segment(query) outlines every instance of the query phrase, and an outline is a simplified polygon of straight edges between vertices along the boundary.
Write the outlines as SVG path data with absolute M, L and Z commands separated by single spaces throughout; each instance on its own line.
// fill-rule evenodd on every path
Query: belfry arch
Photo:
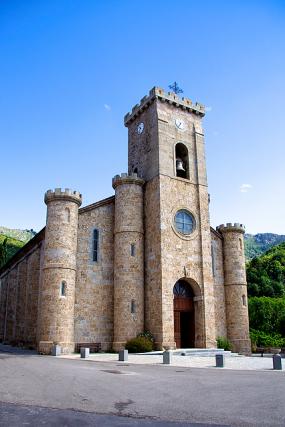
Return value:
M 182 143 L 180 142 L 176 144 L 175 149 L 175 160 L 176 176 L 181 178 L 188 179 L 189 179 L 189 159 L 188 148 Z
M 183 278 L 180 278 L 175 284 L 173 288 L 174 333 L 174 340 L 176 344 L 176 348 L 190 348 L 201 347 L 203 333 L 201 329 L 202 306 L 201 304 L 202 300 L 200 287 L 195 281 Z

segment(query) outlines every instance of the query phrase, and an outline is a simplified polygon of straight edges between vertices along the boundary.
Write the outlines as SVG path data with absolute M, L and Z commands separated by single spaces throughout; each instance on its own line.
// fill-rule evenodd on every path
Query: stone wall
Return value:
M 6 343 L 29 346 L 36 348 L 37 342 L 38 310 L 38 304 L 40 281 L 40 263 L 43 251 L 43 243 L 36 243 L 26 254 L 22 248 L 22 257 L 18 257 L 17 262 L 11 264 L 0 276 L 1 283 L 0 292 L 0 340 Z
M 77 270 L 75 296 L 75 343 L 100 343 L 103 350 L 107 350 L 112 347 L 113 339 L 113 318 L 114 314 L 113 301 L 113 294 L 114 290 L 113 286 L 114 246 L 114 197 L 112 197 L 79 210 L 78 235 L 77 260 Z M 99 230 L 99 245 L 98 262 L 93 261 L 92 255 L 93 245 L 93 229 Z
M 215 308 L 216 330 L 216 337 L 227 337 L 226 313 L 225 306 L 224 274 L 223 257 L 223 240 L 221 235 L 215 231 L 216 230 L 211 229 L 212 249 L 212 262 L 214 285 L 214 294 Z
M 133 122 L 129 129 L 128 140 L 128 170 L 130 174 L 136 171 L 139 177 L 143 177 L 146 181 L 151 179 L 157 174 L 159 159 L 159 148 L 156 142 L 158 129 L 156 105 L 152 104 Z M 144 131 L 140 134 L 138 134 L 137 129 L 138 125 L 142 122 L 144 123 Z
M 160 195 L 159 176 L 146 183 L 144 197 L 144 213 L 145 235 L 145 328 L 154 335 L 156 345 L 157 349 L 162 347 L 163 339 L 162 298 L 162 280 L 161 257 L 160 210 Z
M 170 341 L 174 334 L 173 325 L 173 287 L 178 280 L 184 279 L 190 283 L 195 296 L 195 346 L 200 347 L 211 347 L 215 345 L 215 322 L 213 282 L 212 273 L 210 229 L 207 216 L 202 217 L 206 210 L 200 210 L 201 202 L 207 204 L 208 195 L 201 196 L 197 191 L 197 187 L 186 180 L 172 179 L 162 175 L 160 179 L 161 219 L 161 253 L 162 275 L 163 317 L 163 325 L 164 341 Z M 196 228 L 193 233 L 188 236 L 183 236 L 175 230 L 174 217 L 178 209 L 189 209 L 194 216 L 196 223 Z

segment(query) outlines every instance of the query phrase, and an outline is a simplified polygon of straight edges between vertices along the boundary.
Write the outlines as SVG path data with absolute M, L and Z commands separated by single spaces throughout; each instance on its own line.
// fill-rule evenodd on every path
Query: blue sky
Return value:
M 82 192 L 85 205 L 113 194 L 111 183 L 112 176 L 127 170 L 127 131 L 123 125 L 123 116 L 155 85 L 167 88 L 175 79 L 184 90 L 185 96 L 206 105 L 208 111 L 204 121 L 206 141 L 209 190 L 211 194 L 211 222 L 213 226 L 226 222 L 243 222 L 250 233 L 265 232 L 285 233 L 284 105 L 285 95 L 285 3 L 281 1 L 226 1 L 158 0 L 154 1 L 104 0 L 33 0 L 0 0 L 0 95 L 1 197 L 0 224 L 12 228 L 32 228 L 39 230 L 45 223 L 44 193 L 48 188 L 69 187 Z

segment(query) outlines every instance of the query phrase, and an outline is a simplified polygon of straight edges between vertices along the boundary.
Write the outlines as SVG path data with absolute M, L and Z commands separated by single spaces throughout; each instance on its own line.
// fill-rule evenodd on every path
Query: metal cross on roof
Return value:
M 168 86 L 170 90 L 171 89 L 175 94 L 183 93 L 183 90 L 180 88 L 179 87 L 177 82 L 175 81 L 173 84 Z

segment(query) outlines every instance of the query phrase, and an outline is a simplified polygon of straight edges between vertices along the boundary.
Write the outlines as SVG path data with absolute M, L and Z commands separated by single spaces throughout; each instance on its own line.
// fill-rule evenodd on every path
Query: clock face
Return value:
M 142 134 L 144 130 L 144 123 L 143 122 L 139 123 L 139 124 L 137 128 L 137 132 L 138 134 Z
M 185 125 L 182 119 L 178 118 L 176 119 L 175 120 L 175 124 L 178 129 L 183 130 L 184 130 L 185 126 Z

